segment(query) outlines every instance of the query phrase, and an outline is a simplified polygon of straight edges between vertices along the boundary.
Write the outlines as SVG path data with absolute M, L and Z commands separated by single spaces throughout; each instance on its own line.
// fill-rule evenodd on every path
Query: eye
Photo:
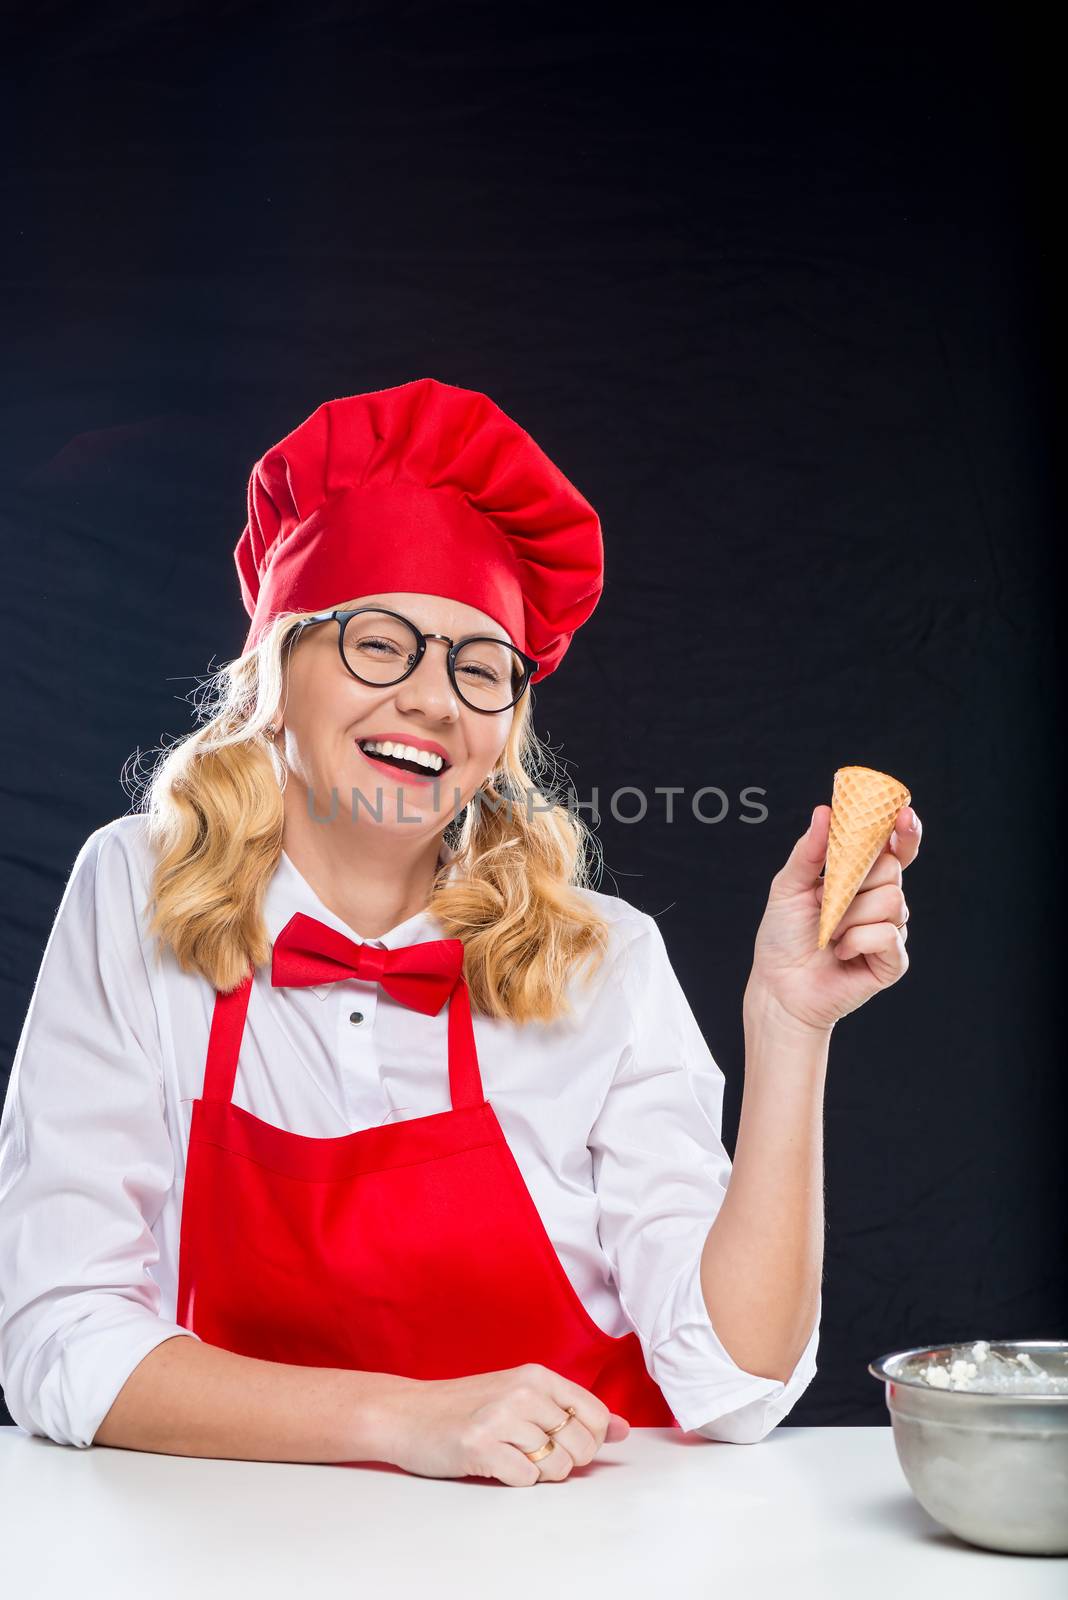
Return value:
M 501 681 L 498 674 L 490 669 L 470 664 L 462 664 L 460 670 L 474 679 L 490 684 L 495 684 Z
M 383 639 L 366 638 L 356 641 L 356 648 L 362 652 L 366 652 L 370 654 L 379 654 L 384 653 L 401 654 L 397 646 L 391 641 Z

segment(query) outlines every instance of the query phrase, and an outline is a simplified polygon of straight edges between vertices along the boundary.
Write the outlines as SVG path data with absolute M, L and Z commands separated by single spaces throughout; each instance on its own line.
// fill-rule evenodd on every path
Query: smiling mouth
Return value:
M 357 740 L 357 746 L 368 760 L 429 780 L 444 775 L 451 767 L 451 763 L 445 762 L 440 768 L 424 765 L 418 761 L 385 754 L 380 751 L 365 750 L 363 741 Z

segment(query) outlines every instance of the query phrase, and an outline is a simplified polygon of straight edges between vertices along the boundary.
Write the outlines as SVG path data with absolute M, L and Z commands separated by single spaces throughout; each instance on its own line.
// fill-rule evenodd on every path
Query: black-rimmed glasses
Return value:
M 290 639 L 294 643 L 304 627 L 336 619 L 338 625 L 338 649 L 343 663 L 353 678 L 372 687 L 393 686 L 413 673 L 425 653 L 428 640 L 437 639 L 448 645 L 447 668 L 452 685 L 461 701 L 475 711 L 492 714 L 509 709 L 519 701 L 539 663 L 506 640 L 493 636 L 469 635 L 457 641 L 436 633 L 425 634 L 403 615 L 380 607 L 362 607 L 351 610 L 328 610 L 302 620 Z

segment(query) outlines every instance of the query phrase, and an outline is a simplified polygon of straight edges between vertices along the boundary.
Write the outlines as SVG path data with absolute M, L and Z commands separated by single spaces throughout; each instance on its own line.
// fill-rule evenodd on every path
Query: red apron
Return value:
M 451 1110 L 332 1137 L 310 1137 L 283 1130 L 231 1102 L 252 980 L 251 972 L 232 993 L 216 992 L 202 1097 L 193 1103 L 181 1220 L 177 1320 L 205 1341 L 255 1359 L 383 1372 L 419 1379 L 448 1379 L 537 1362 L 584 1386 L 634 1426 L 679 1426 L 648 1370 L 636 1332 L 611 1337 L 592 1320 L 567 1276 L 482 1087 L 467 987 L 461 972 L 448 1000 L 448 1063 Z

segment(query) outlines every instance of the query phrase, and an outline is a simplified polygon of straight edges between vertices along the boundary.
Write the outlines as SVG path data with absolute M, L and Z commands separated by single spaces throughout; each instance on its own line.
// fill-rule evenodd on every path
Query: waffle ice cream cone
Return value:
M 890 775 L 861 766 L 847 766 L 835 771 L 823 895 L 819 918 L 818 948 L 824 948 L 893 831 L 898 811 L 912 800 L 909 789 Z

